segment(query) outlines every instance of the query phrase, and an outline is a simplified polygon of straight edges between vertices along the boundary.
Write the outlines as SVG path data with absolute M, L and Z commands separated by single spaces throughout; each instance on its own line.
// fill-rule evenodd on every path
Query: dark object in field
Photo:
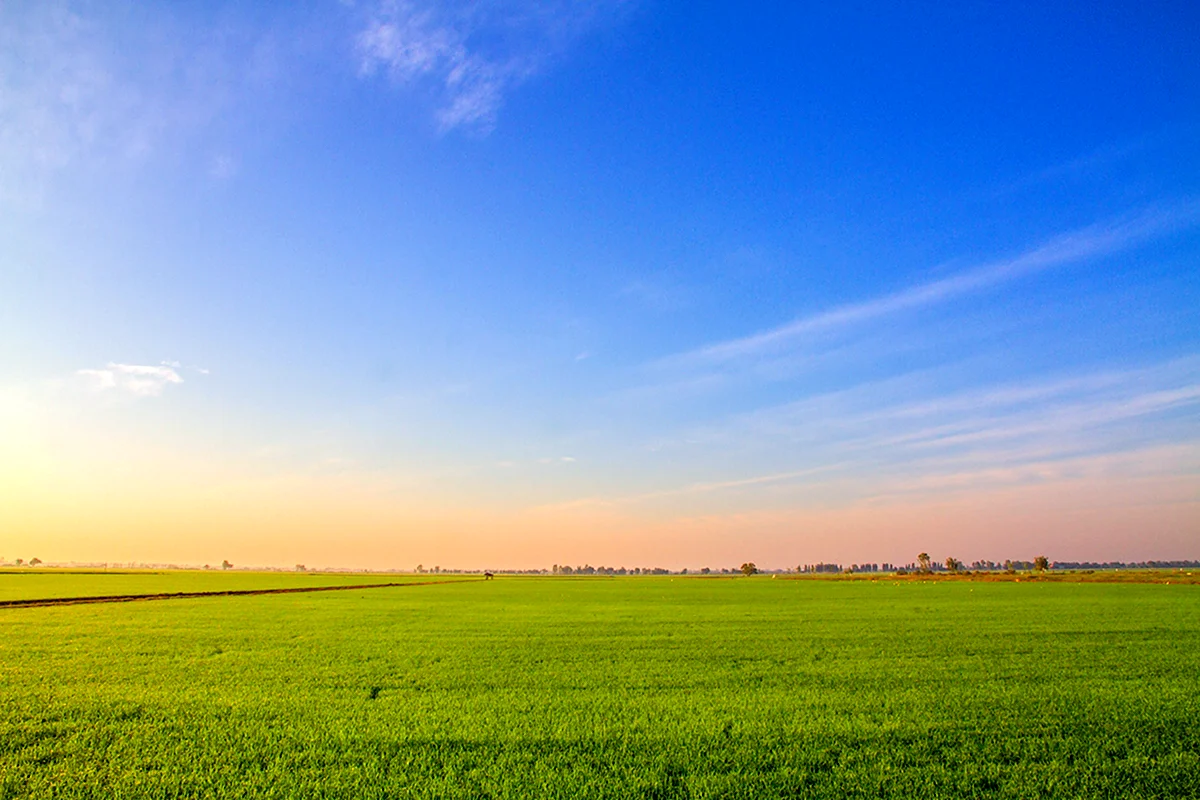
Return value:
M 270 589 L 182 592 L 128 595 L 48 598 L 0 601 L 0 609 L 9 608 L 22 608 L 93 603 L 107 603 L 130 602 L 144 600 L 156 600 L 278 594 L 283 594 L 382 588 L 393 588 L 465 582 L 467 579 L 444 580 L 413 582 L 396 582 L 372 584 Z
M 494 577 L 494 573 L 484 571 L 484 579 L 487 580 L 492 580 Z

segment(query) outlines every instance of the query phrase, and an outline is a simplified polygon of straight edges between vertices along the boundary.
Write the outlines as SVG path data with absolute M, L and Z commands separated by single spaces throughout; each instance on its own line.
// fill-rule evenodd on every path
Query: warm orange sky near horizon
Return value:
M 790 476 L 743 485 L 697 484 L 670 491 L 526 505 L 520 499 L 472 503 L 467 495 L 438 497 L 409 490 L 393 476 L 344 472 L 321 474 L 255 475 L 191 461 L 117 459 L 79 456 L 62 469 L 51 463 L 0 472 L 0 557 L 62 562 L 136 562 L 199 565 L 228 559 L 237 565 L 409 569 L 419 564 L 449 568 L 547 568 L 554 563 L 677 568 L 733 567 L 750 560 L 765 568 L 785 568 L 807 563 L 909 563 L 921 551 L 965 560 L 1029 559 L 1041 553 L 1058 560 L 1135 560 L 1195 558 L 1200 501 L 1196 448 L 1172 445 L 1116 458 L 1094 458 L 1027 468 L 1008 474 L 953 474 L 916 481 L 877 481 L 872 497 L 853 496 L 860 480 L 836 479 L 805 486 L 808 501 L 798 505 Z

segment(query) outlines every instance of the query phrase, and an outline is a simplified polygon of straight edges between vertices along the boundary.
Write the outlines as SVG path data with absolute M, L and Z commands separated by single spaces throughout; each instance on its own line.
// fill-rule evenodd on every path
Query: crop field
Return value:
M 379 583 L 416 582 L 439 579 L 433 575 L 361 573 L 206 571 L 102 570 L 44 570 L 0 569 L 0 602 L 41 598 L 59 598 L 164 593 L 243 591 Z
M 0 609 L 0 798 L 265 798 L 879 797 L 1200 797 L 1200 585 L 948 581 L 711 579 L 677 577 L 517 578 L 304 594 L 176 599 L 150 602 Z M 310 577 L 260 575 L 259 584 Z M 170 573 L 153 590 L 172 591 Z

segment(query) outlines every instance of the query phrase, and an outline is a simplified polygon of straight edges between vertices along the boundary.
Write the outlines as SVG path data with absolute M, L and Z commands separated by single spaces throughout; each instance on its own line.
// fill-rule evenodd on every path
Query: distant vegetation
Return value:
M 977 560 L 967 564 L 950 555 L 939 562 L 926 553 L 920 553 L 914 562 L 902 564 L 868 562 L 845 565 L 832 562 L 807 563 L 791 568 L 761 568 L 752 562 L 747 562 L 738 567 L 670 569 L 656 566 L 624 567 L 555 564 L 548 568 L 508 569 L 497 567 L 482 569 L 466 569 L 417 566 L 411 569 L 362 570 L 324 567 L 310 568 L 301 563 L 291 567 L 237 567 L 227 559 L 218 565 L 222 571 L 278 571 L 374 574 L 483 574 L 486 570 L 498 574 L 576 576 L 709 575 L 801 574 L 806 575 L 837 574 L 930 574 L 1007 573 L 1051 571 L 1189 569 L 1200 569 L 1200 560 L 1153 560 L 1133 562 L 1097 562 L 1051 561 L 1042 554 L 1031 560 L 1007 560 L 1000 562 Z M 210 565 L 191 567 L 185 565 L 124 562 L 87 563 L 71 562 L 46 565 L 39 558 L 7 560 L 0 558 L 0 567 L 33 567 L 37 566 L 108 569 L 167 569 L 171 570 L 212 569 Z M 754 568 L 747 573 L 747 565 Z

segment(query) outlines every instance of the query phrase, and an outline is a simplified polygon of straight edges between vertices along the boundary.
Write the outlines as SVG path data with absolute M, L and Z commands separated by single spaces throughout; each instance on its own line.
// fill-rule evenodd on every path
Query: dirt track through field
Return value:
M 478 582 L 478 579 L 460 579 L 414 582 L 398 582 L 352 585 L 244 590 L 184 592 L 51 598 L 0 601 L 0 609 L 9 608 L 22 608 L 101 603 L 115 603 L 154 600 L 183 599 L 192 598 L 304 593 L 385 588 L 395 588 L 469 582 Z

